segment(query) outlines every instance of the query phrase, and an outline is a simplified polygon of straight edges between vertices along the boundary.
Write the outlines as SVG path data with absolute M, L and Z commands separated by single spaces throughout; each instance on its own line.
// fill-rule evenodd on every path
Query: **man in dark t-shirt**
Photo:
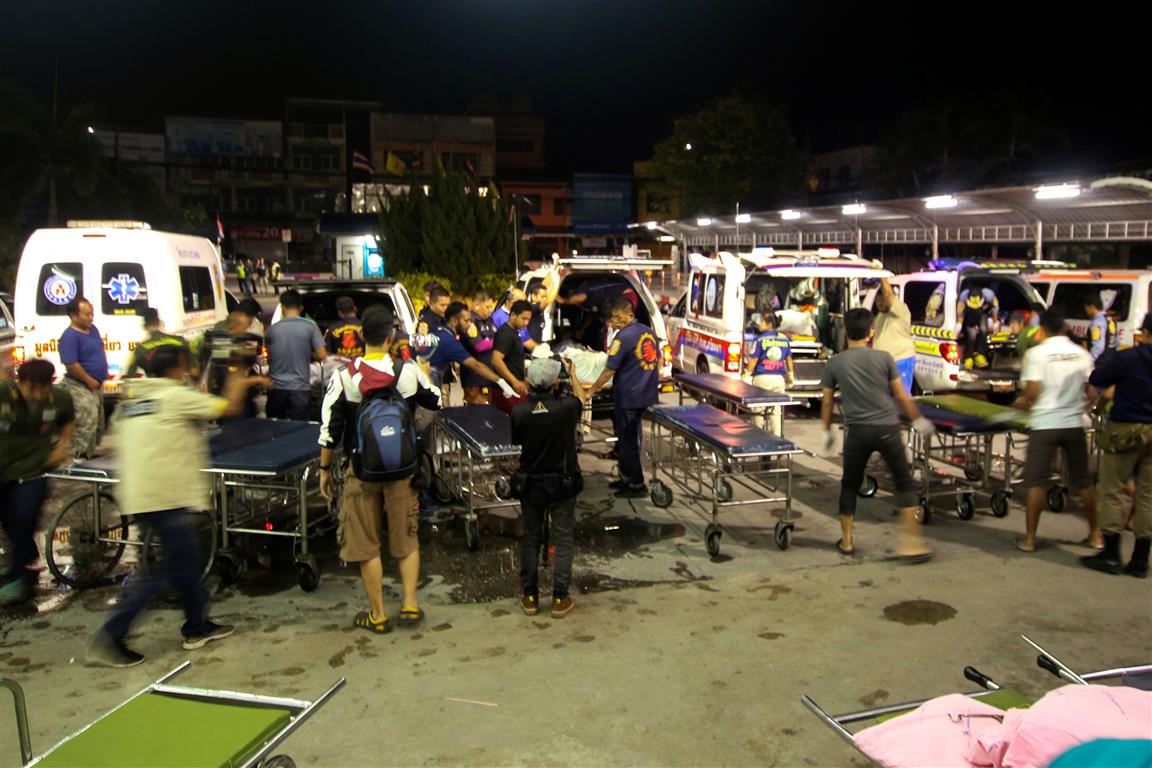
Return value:
M 508 399 L 502 392 L 492 392 L 492 405 L 506 413 L 510 413 L 513 407 L 523 401 L 528 391 L 526 380 L 524 345 L 519 334 L 530 322 L 532 315 L 532 306 L 527 300 L 520 300 L 513 304 L 507 322 L 498 329 L 494 341 L 492 355 L 492 367 L 514 391 L 516 396 Z
M 853 531 L 857 495 L 863 481 L 867 462 L 873 452 L 879 452 L 895 478 L 896 504 L 903 519 L 898 552 L 906 562 L 921 562 L 931 556 L 916 518 L 918 499 L 905 449 L 900 423 L 900 411 L 925 440 L 935 431 L 932 423 L 923 417 L 905 388 L 892 354 L 868 347 L 873 331 L 873 315 L 868 309 L 856 308 L 845 314 L 844 322 L 849 348 L 829 359 L 822 382 L 823 455 L 834 455 L 835 440 L 832 431 L 832 415 L 836 389 L 840 390 L 845 426 L 842 481 L 839 499 L 839 512 L 842 536 L 836 545 L 843 555 L 854 554 Z
M 569 592 L 574 552 L 573 535 L 576 499 L 582 487 L 577 459 L 576 430 L 582 411 L 580 399 L 570 396 L 558 397 L 553 391 L 562 365 L 556 360 L 544 358 L 531 361 L 526 373 L 531 390 L 527 399 L 514 407 L 510 416 L 513 440 L 522 446 L 519 469 L 524 478 L 524 488 L 520 498 L 524 527 L 521 545 L 520 575 L 522 588 L 521 607 L 526 616 L 538 613 L 538 569 L 542 536 L 548 515 L 551 515 L 555 549 L 551 617 L 565 617 L 575 607 Z
M 343 296 L 336 299 L 335 306 L 339 319 L 329 327 L 325 335 L 325 345 L 329 355 L 339 356 L 350 361 L 363 356 L 365 352 L 365 346 L 362 333 L 362 325 L 358 318 L 355 303 L 350 297 Z

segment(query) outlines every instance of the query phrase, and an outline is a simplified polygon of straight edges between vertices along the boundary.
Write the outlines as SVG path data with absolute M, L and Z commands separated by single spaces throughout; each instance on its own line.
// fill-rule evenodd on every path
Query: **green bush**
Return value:
M 406 272 L 398 275 L 396 279 L 405 287 L 418 314 L 424 307 L 424 296 L 423 287 L 426 282 L 433 280 L 438 282 L 451 292 L 452 286 L 450 281 L 440 276 L 424 272 Z

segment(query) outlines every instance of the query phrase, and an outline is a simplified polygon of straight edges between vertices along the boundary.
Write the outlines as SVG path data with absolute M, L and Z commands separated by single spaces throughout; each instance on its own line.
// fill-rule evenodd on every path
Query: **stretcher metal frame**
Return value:
M 215 436 L 224 443 L 229 435 L 240 435 L 241 439 L 226 450 L 212 455 L 209 466 L 204 471 L 211 476 L 217 545 L 213 553 L 223 575 L 229 580 L 237 578 L 242 572 L 242 562 L 229 547 L 229 534 L 288 537 L 297 542 L 295 560 L 301 588 L 311 592 L 319 585 L 320 573 L 315 557 L 309 550 L 309 538 L 334 527 L 336 518 L 333 506 L 326 503 L 326 513 L 317 517 L 309 515 L 310 486 L 318 483 L 319 446 L 314 439 L 304 442 L 311 447 L 298 458 L 276 467 L 244 466 L 235 454 L 260 448 L 261 441 L 246 439 L 270 430 L 280 438 L 296 433 L 313 432 L 317 426 L 308 423 L 259 420 L 243 420 L 225 424 Z M 99 517 L 100 487 L 119 484 L 114 465 L 105 458 L 75 465 L 45 474 L 49 478 L 88 483 L 94 496 L 93 513 Z M 295 526 L 291 529 L 279 530 L 256 527 L 251 523 L 259 517 L 271 517 L 294 507 Z M 108 538 L 107 543 L 132 545 L 136 541 Z M 281 494 L 278 508 L 274 509 L 277 494 Z M 229 501 L 229 491 L 235 494 L 233 501 Z M 97 518 L 95 528 L 101 527 Z
M 1115 668 L 1086 673 L 1077 673 L 1024 634 L 1020 638 L 1039 653 L 1036 659 L 1038 667 L 1069 683 L 1083 685 L 1117 679 L 1123 684 L 1133 676 L 1152 676 L 1152 664 Z M 831 715 L 806 694 L 801 697 L 801 702 L 827 726 L 869 760 L 876 764 L 856 743 L 853 732 L 848 730 L 846 726 L 890 715 L 895 715 L 911 711 L 931 699 L 924 699 L 838 715 Z M 969 665 L 962 671 L 966 679 L 981 686 L 981 690 L 961 694 L 974 699 L 984 698 L 1004 689 L 991 678 Z
M 479 534 L 478 513 L 482 511 L 519 507 L 519 501 L 511 498 L 509 478 L 515 467 L 509 468 L 510 463 L 519 459 L 521 447 L 512 443 L 510 417 L 495 407 L 487 405 L 467 405 L 459 407 L 442 409 L 436 412 L 432 428 L 432 445 L 436 466 L 436 500 L 446 504 L 458 500 L 464 503 L 464 521 L 466 544 L 473 552 L 479 549 Z M 469 414 L 499 424 L 508 428 L 508 442 L 488 443 L 458 418 Z M 482 486 L 482 477 L 496 475 L 489 491 Z
M 748 415 L 761 419 L 759 426 L 767 431 L 768 411 L 781 408 L 781 429 L 779 437 L 784 437 L 785 427 L 784 411 L 788 408 L 801 405 L 805 402 L 788 394 L 772 392 L 728 375 L 716 373 L 694 373 L 676 372 L 673 377 L 677 387 L 679 405 L 683 405 L 686 394 L 702 402 L 713 405 L 734 415 Z
M 784 503 L 784 514 L 774 527 L 774 542 L 781 551 L 789 548 L 794 525 L 792 518 L 792 456 L 808 453 L 794 445 L 731 414 L 707 404 L 693 406 L 655 406 L 649 409 L 650 437 L 648 450 L 653 480 L 650 489 L 651 501 L 658 507 L 668 507 L 672 500 L 672 489 L 662 480 L 662 476 L 685 493 L 691 503 L 706 514 L 710 520 L 705 530 L 706 549 L 713 558 L 719 555 L 722 528 L 718 521 L 721 508 L 765 504 Z M 677 413 L 692 412 L 713 420 L 713 425 L 759 439 L 769 439 L 782 446 L 774 449 L 741 451 L 733 447 L 734 438 L 726 442 L 693 428 L 676 418 Z M 754 494 L 752 498 L 735 499 L 735 486 Z M 784 487 L 780 496 L 780 479 Z
M 256 752 L 243 762 L 238 764 L 238 768 L 256 768 L 285 760 L 284 756 L 275 756 L 266 761 L 265 757 L 313 715 L 347 683 L 342 677 L 314 701 L 308 701 L 227 691 L 202 689 L 167 685 L 169 681 L 192 666 L 190 661 L 185 661 L 177 667 L 84 727 L 56 743 L 50 750 L 38 756 L 33 756 L 24 694 L 20 684 L 0 677 L 0 687 L 8 689 L 13 696 L 22 766 L 33 766 L 65 744 L 83 738 L 86 730 L 134 700 L 148 694 L 156 693 L 196 700 L 207 706 L 217 703 L 263 707 L 270 706 L 291 710 L 293 714 L 285 726 L 265 740 Z M 211 734 L 198 734 L 205 739 Z

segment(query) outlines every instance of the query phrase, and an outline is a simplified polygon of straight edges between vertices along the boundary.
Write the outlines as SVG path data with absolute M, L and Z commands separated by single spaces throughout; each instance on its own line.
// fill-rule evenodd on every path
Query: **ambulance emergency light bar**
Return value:
M 1065 262 L 1052 260 L 1022 260 L 996 259 L 979 261 L 963 258 L 939 258 L 929 262 L 928 269 L 934 271 L 948 271 L 960 269 L 965 267 L 992 270 L 1006 270 L 1011 271 L 1053 269 L 1076 269 L 1077 265 Z
M 130 220 L 67 220 L 66 227 L 70 229 L 87 228 L 124 229 L 150 230 L 151 226 L 147 222 Z

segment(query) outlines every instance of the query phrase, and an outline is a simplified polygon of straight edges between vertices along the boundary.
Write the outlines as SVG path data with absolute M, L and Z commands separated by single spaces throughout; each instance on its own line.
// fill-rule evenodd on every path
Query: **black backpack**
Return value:
M 419 455 L 413 412 L 406 401 L 399 395 L 396 388 L 404 362 L 398 361 L 392 384 L 366 394 L 356 410 L 355 424 L 356 432 L 351 459 L 353 471 L 357 478 L 365 482 L 391 482 L 412 477 L 417 471 Z

